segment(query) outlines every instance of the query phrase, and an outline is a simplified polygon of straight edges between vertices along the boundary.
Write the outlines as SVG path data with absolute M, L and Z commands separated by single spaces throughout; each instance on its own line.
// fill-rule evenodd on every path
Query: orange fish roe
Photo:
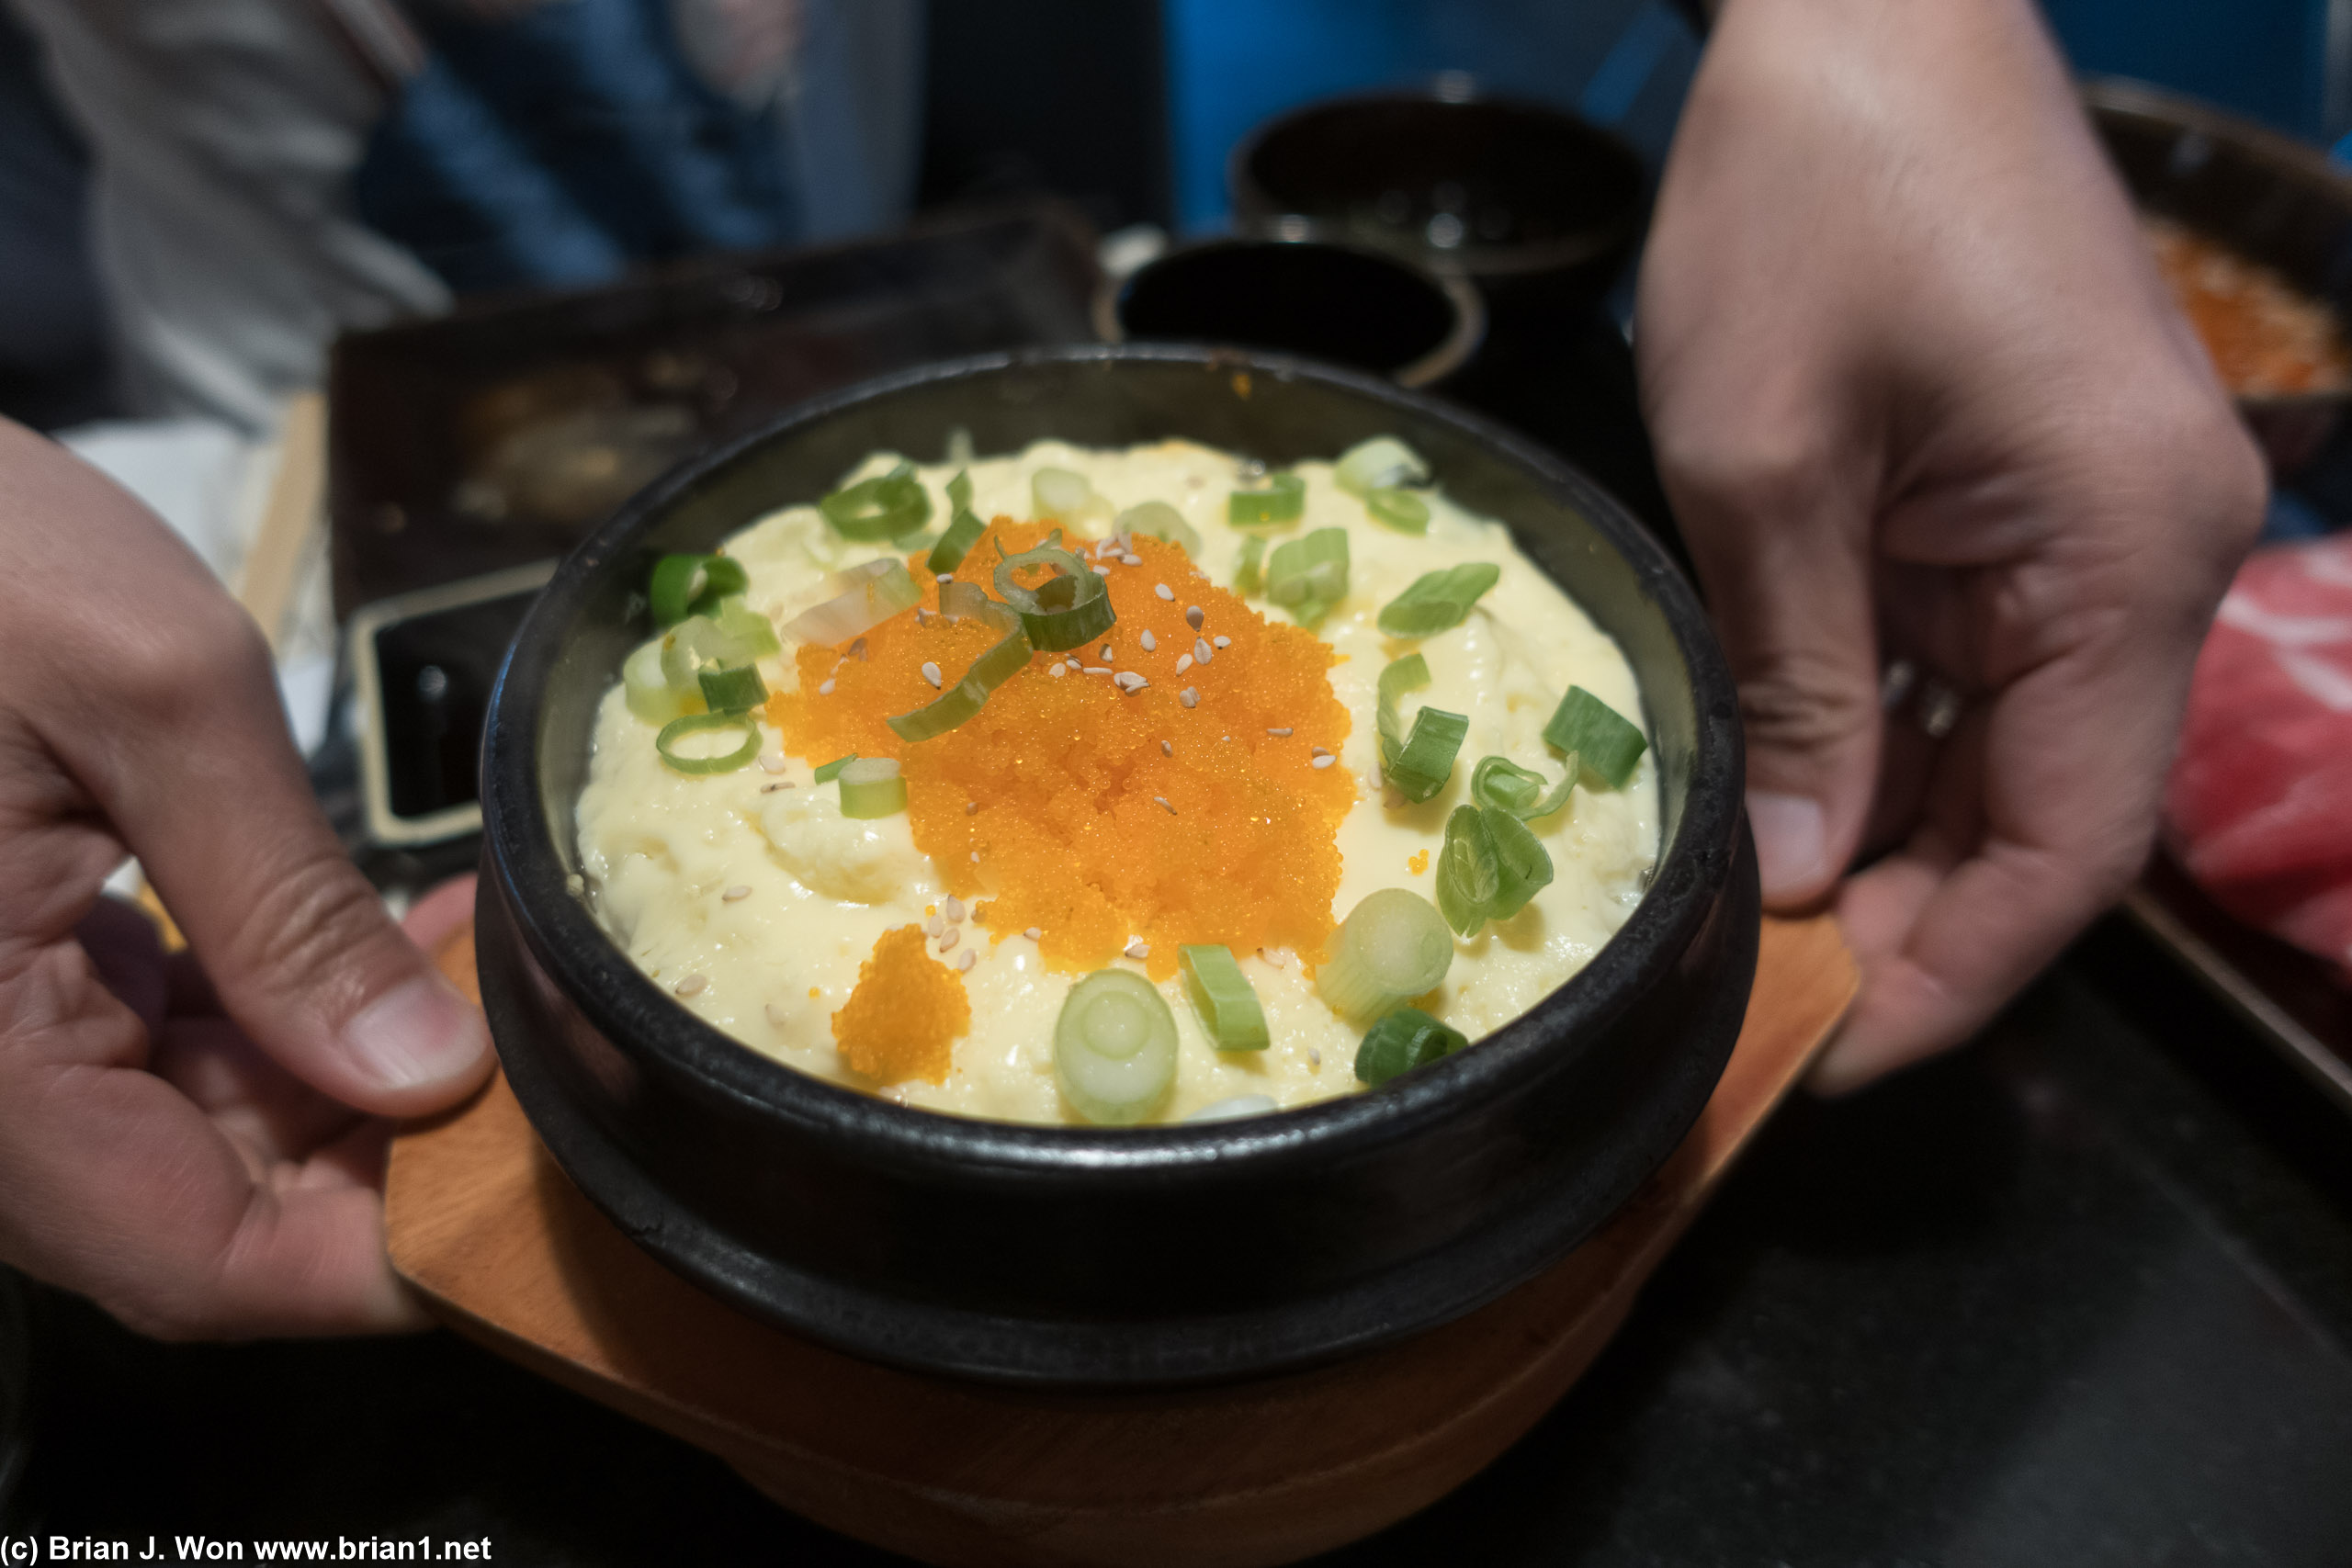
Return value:
M 1417 852 L 1408 859 L 1408 869 L 1412 874 L 1418 875 L 1426 872 L 1430 860 L 1429 852 L 1425 849 Z
M 934 662 L 948 687 L 999 637 L 989 626 L 907 611 L 866 633 L 862 660 L 837 648 L 798 649 L 799 690 L 773 696 L 767 713 L 796 754 L 822 762 L 845 752 L 902 760 L 914 842 L 940 866 L 958 897 L 985 897 L 986 920 L 1003 931 L 1039 928 L 1043 955 L 1057 969 L 1100 968 L 1138 937 L 1150 947 L 1146 967 L 1158 979 L 1174 973 L 1181 944 L 1222 942 L 1243 953 L 1265 946 L 1317 953 L 1332 927 L 1330 906 L 1341 872 L 1335 835 L 1357 792 L 1346 769 L 1311 766 L 1317 747 L 1336 754 L 1350 730 L 1350 716 L 1329 689 L 1330 648 L 1304 628 L 1271 622 L 1197 572 L 1180 547 L 1139 536 L 1129 546 L 1138 567 L 1101 557 L 1117 621 L 1108 633 L 1067 654 L 1037 654 L 965 725 L 923 743 L 902 743 L 885 722 L 937 696 L 921 667 Z M 955 573 L 994 594 L 999 540 L 1010 555 L 1042 542 L 1051 526 L 997 519 Z M 1125 693 L 1109 675 L 1067 668 L 1071 659 L 1144 676 L 1147 687 Z M 916 563 L 931 611 L 940 588 Z M 1069 540 L 1094 565 L 1087 541 Z
M 970 1025 L 970 1005 L 961 976 L 929 958 L 923 929 L 911 924 L 885 931 L 860 969 L 859 977 L 845 1006 L 831 1015 L 831 1025 L 842 1058 L 852 1070 L 885 1084 L 917 1077 L 934 1084 L 944 1082 L 952 1066 L 952 1041 Z

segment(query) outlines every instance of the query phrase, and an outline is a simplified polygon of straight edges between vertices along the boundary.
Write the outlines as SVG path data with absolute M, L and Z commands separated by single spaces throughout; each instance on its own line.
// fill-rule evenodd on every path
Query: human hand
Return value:
M 0 427 L 0 1258 L 43 1280 L 85 1293 L 137 1330 L 170 1337 L 358 1331 L 412 1326 L 423 1320 L 385 1259 L 379 1195 L 387 1116 L 418 1114 L 455 1102 L 485 1077 L 491 1061 L 483 1023 L 392 923 L 318 812 L 287 730 L 266 651 L 256 630 L 195 558 L 134 501 L 62 449 L 2 421 Z M 101 882 L 131 852 L 190 941 L 191 953 L 166 961 L 143 917 L 98 895 Z
M 2144 858 L 2199 637 L 2259 521 L 2264 482 L 2257 457 L 2153 267 L 2144 243 L 2028 0 L 1888 6 L 1874 0 L 1728 0 L 1693 87 L 1669 159 L 1640 281 L 1636 348 L 1658 459 L 1739 686 L 1748 747 L 1748 803 L 1769 905 L 1787 909 L 1830 897 L 1863 967 L 1863 989 L 1814 1081 L 1837 1092 L 1957 1042 L 1978 1027 L 2124 886 Z M 1900 660 L 1958 695 L 1957 720 L 1939 739 L 1882 711 L 1882 668 Z M 1892 844 L 1885 858 L 1849 877 L 1857 852 Z

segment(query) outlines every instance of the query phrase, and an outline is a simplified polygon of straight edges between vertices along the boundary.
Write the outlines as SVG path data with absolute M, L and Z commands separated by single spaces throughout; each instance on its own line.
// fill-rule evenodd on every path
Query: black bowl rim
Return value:
M 1557 1045 L 1539 1038 L 1567 1008 L 1567 1038 L 1591 1038 L 1670 969 L 1708 917 L 1727 869 L 1741 818 L 1744 763 L 1732 682 L 1694 591 L 1661 547 L 1612 500 L 1559 458 L 1486 420 L 1364 374 L 1294 356 L 1158 344 L 997 351 L 867 380 L 802 404 L 757 431 L 684 464 L 643 491 L 568 556 L 525 618 L 492 691 L 481 763 L 486 859 L 535 958 L 591 1025 L 638 1062 L 810 1135 L 861 1144 L 877 1160 L 922 1167 L 952 1137 L 960 1161 L 1020 1175 L 1089 1168 L 1105 1179 L 1153 1179 L 1249 1158 L 1272 1168 L 1310 1160 L 1332 1143 L 1378 1146 L 1508 1092 L 1518 1079 L 1545 1071 Z M 1658 604 L 1691 677 L 1697 727 L 1690 790 L 1678 831 L 1657 864 L 1650 891 L 1590 962 L 1531 1010 L 1466 1050 L 1374 1093 L 1350 1094 L 1268 1115 L 1219 1122 L 1109 1129 L 988 1121 L 904 1106 L 800 1071 L 740 1043 L 678 1004 L 637 968 L 571 892 L 541 795 L 538 742 L 542 692 L 589 581 L 687 491 L 752 450 L 854 406 L 914 388 L 1042 366 L 1108 366 L 1132 361 L 1311 381 L 1445 423 L 1575 499 L 1593 526 L 1623 553 Z
M 1352 107 L 1405 105 L 1449 109 L 1481 106 L 1569 122 L 1622 159 L 1645 194 L 1650 178 L 1648 164 L 1635 147 L 1620 134 L 1564 107 L 1523 96 L 1487 91 L 1472 82 L 1465 89 L 1442 78 L 1428 85 L 1334 94 L 1304 102 L 1256 124 L 1227 153 L 1226 186 L 1236 229 L 1245 235 L 1273 234 L 1287 219 L 1329 224 L 1329 215 L 1300 214 L 1286 206 L 1251 174 L 1250 162 L 1261 145 L 1275 134 L 1317 115 Z M 1427 259 L 1428 265 L 1474 276 L 1504 277 L 1565 267 L 1598 257 L 1639 233 L 1648 197 L 1638 193 L 1623 213 L 1552 241 L 1505 245 L 1466 246 L 1453 253 L 1426 246 L 1396 248 Z
M 1092 301 L 1091 317 L 1098 334 L 1105 344 L 1193 341 L 1218 347 L 1209 339 L 1135 338 L 1128 333 L 1119 313 L 1132 286 L 1144 274 L 1165 264 L 1209 253 L 1303 246 L 1348 254 L 1394 268 L 1421 281 L 1446 299 L 1454 311 L 1454 323 L 1444 338 L 1425 355 L 1386 374 L 1388 378 L 1408 389 L 1426 388 L 1460 369 L 1482 345 L 1489 322 L 1481 295 L 1460 277 L 1436 270 L 1401 250 L 1379 247 L 1346 238 L 1329 226 L 1305 220 L 1290 220 L 1292 226 L 1260 233 L 1212 236 L 1177 243 L 1125 275 L 1103 276 Z

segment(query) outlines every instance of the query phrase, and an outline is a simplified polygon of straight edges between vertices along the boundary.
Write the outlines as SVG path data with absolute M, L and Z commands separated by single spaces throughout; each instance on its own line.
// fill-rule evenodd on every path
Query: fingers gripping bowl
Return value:
M 1636 525 L 1573 473 L 1498 431 L 1382 383 L 1280 358 L 1133 346 L 963 362 L 869 385 L 813 405 L 673 475 L 636 500 L 563 566 L 522 630 L 492 705 L 484 754 L 485 876 L 479 920 L 484 997 L 512 1086 L 560 1164 L 620 1225 L 673 1268 L 748 1310 L 858 1353 L 937 1371 L 1100 1388 L 1234 1378 L 1328 1359 L 1431 1326 L 1490 1299 L 1555 1260 L 1624 1200 L 1688 1129 L 1729 1054 L 1752 975 L 1758 919 L 1753 864 L 1739 816 L 1741 762 L 1732 690 L 1690 591 Z M 1454 503 L 1510 523 L 1517 543 L 1622 649 L 1639 683 L 1657 769 L 1659 854 L 1650 891 L 1581 972 L 1476 1045 L 1371 1092 L 1243 1121 L 1127 1129 L 1017 1125 L 929 1113 L 802 1074 L 744 1048 L 693 1015 L 616 947 L 584 900 L 574 825 L 600 702 L 646 629 L 642 589 L 659 555 L 703 551 L 781 503 L 821 496 L 874 450 L 936 454 L 960 427 L 981 453 L 1016 452 L 1043 437 L 1103 449 L 1177 438 L 1284 466 L 1394 434 L 1428 458 Z

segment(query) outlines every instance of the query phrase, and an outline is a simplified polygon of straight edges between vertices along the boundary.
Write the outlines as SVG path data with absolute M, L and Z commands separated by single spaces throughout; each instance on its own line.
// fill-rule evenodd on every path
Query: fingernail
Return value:
M 1756 841 L 1764 896 L 1768 900 L 1792 893 L 1812 891 L 1825 879 L 1826 818 L 1820 804 L 1807 796 L 1752 790 L 1747 795 L 1747 808 Z
M 435 975 L 423 975 L 399 986 L 362 1010 L 345 1028 L 344 1045 L 367 1071 L 388 1089 L 419 1088 L 458 1077 L 475 1067 L 489 1046 L 483 1021 L 447 983 Z

